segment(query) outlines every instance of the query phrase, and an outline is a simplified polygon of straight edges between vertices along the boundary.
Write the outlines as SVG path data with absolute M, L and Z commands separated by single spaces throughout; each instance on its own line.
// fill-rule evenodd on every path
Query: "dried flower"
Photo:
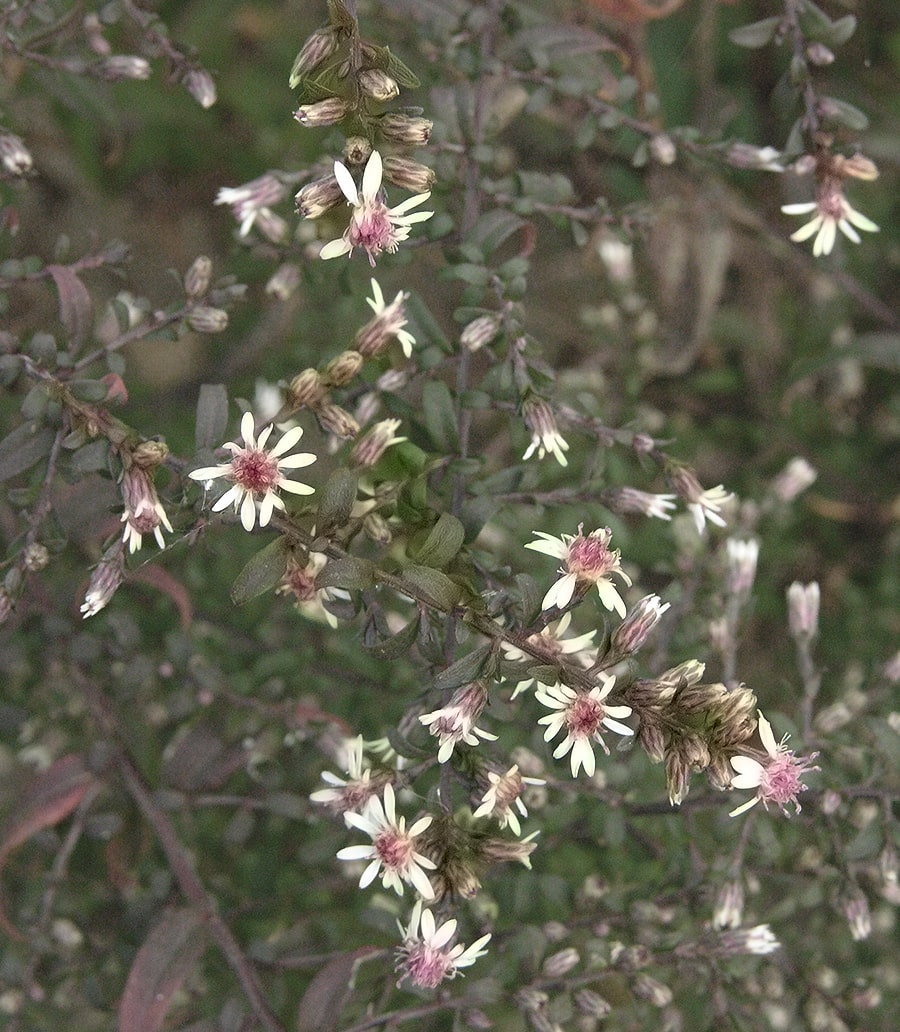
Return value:
M 240 511 L 241 523 L 247 531 L 252 531 L 257 517 L 256 502 L 260 502 L 259 515 L 259 527 L 267 526 L 275 508 L 282 510 L 286 507 L 277 492 L 283 490 L 296 494 L 306 495 L 314 492 L 312 487 L 286 478 L 283 471 L 305 467 L 316 461 L 316 456 L 310 453 L 287 454 L 299 441 L 303 433 L 302 427 L 295 427 L 287 431 L 273 448 L 266 452 L 265 445 L 273 429 L 271 424 L 262 431 L 257 439 L 254 433 L 254 420 L 251 412 L 245 412 L 241 421 L 241 433 L 244 444 L 229 442 L 223 446 L 232 453 L 231 461 L 219 465 L 195 469 L 188 474 L 191 479 L 203 482 L 221 477 L 232 482 L 232 486 L 215 502 L 211 511 L 218 512 L 233 504 L 235 512 Z
M 731 779 L 731 787 L 740 789 L 757 788 L 756 795 L 730 812 L 730 816 L 737 816 L 761 801 L 767 809 L 769 802 L 775 802 L 788 817 L 787 804 L 793 802 L 797 814 L 802 810 L 796 795 L 807 788 L 800 780 L 805 772 L 820 769 L 811 763 L 819 753 L 814 753 L 807 757 L 796 757 L 793 751 L 785 748 L 785 742 L 789 736 L 785 735 L 780 743 L 776 743 L 769 721 L 759 712 L 759 734 L 766 754 L 762 762 L 748 755 L 737 755 L 730 758 L 731 765 L 737 773 Z
M 531 442 L 523 456 L 524 461 L 537 451 L 539 459 L 543 459 L 547 453 L 552 453 L 561 466 L 567 467 L 567 460 L 563 452 L 569 450 L 569 445 L 559 432 L 555 416 L 551 407 L 545 400 L 530 393 L 523 403 L 522 410 L 524 422 L 531 435 Z
M 395 793 L 390 782 L 384 787 L 384 802 L 377 796 L 371 796 L 362 815 L 347 811 L 347 822 L 372 837 L 372 844 L 346 847 L 338 851 L 337 858 L 343 860 L 370 860 L 360 879 L 359 886 L 364 889 L 381 873 L 382 884 L 402 896 L 404 882 L 410 884 L 427 900 L 435 895 L 425 870 L 433 870 L 437 867 L 432 860 L 416 851 L 416 839 L 432 822 L 432 817 L 427 815 L 416 821 L 407 831 L 405 818 L 396 816 Z
M 468 967 L 487 952 L 485 948 L 491 938 L 491 934 L 486 934 L 467 947 L 460 944 L 448 947 L 457 930 L 457 921 L 453 918 L 437 927 L 431 909 L 423 908 L 422 901 L 417 901 L 413 908 L 409 924 L 406 928 L 399 926 L 405 942 L 397 951 L 396 969 L 401 975 L 398 985 L 405 979 L 409 979 L 415 986 L 434 989 L 445 980 L 453 979 L 459 972 L 460 968 Z
M 527 543 L 524 547 L 564 560 L 565 564 L 558 572 L 562 575 L 547 592 L 542 603 L 543 611 L 556 606 L 562 609 L 569 604 L 578 589 L 584 592 L 592 584 L 596 586 L 602 603 L 609 611 L 616 610 L 623 618 L 626 613 L 625 603 L 610 578 L 614 573 L 630 586 L 631 581 L 621 568 L 619 551 L 610 549 L 611 531 L 607 528 L 596 529 L 586 536 L 581 525 L 576 536 L 563 534 L 558 538 L 539 531 L 533 533 L 542 540 Z
M 148 61 L 141 57 L 133 55 L 112 55 L 99 62 L 99 72 L 101 77 L 109 81 L 128 80 L 145 80 L 149 78 L 151 73 L 151 67 Z
M 204 296 L 208 292 L 212 271 L 212 261 L 208 256 L 200 255 L 193 262 L 186 273 L 184 279 L 184 285 L 185 291 L 189 298 L 196 299 Z
M 365 299 L 374 312 L 374 317 L 357 332 L 353 345 L 356 350 L 366 357 L 373 357 L 379 354 L 393 338 L 398 340 L 407 359 L 411 356 L 415 339 L 411 333 L 403 328 L 408 324 L 404 304 L 409 296 L 407 292 L 399 291 L 391 303 L 387 304 L 380 286 L 374 278 L 371 283 L 373 297 Z
M 493 742 L 498 737 L 477 727 L 475 723 L 487 703 L 487 691 L 483 682 L 475 681 L 456 690 L 447 706 L 420 716 L 418 721 L 429 727 L 430 734 L 440 739 L 438 759 L 441 764 L 449 759 L 455 746 L 461 741 L 471 746 L 477 746 L 479 737 Z
M 382 160 L 379 151 L 373 151 L 363 173 L 360 191 L 348 169 L 340 162 L 335 162 L 335 175 L 347 201 L 353 206 L 350 223 L 342 237 L 325 244 L 320 253 L 321 258 L 328 259 L 351 253 L 354 247 L 361 247 L 368 253 L 370 265 L 375 266 L 375 257 L 383 251 L 396 252 L 400 243 L 408 238 L 411 225 L 432 218 L 433 212 L 406 213 L 430 197 L 429 193 L 417 194 L 391 209 L 387 207 L 382 198 Z
M 542 704 L 555 711 L 539 719 L 538 723 L 546 726 L 543 739 L 548 742 L 562 730 L 566 732 L 565 739 L 554 749 L 553 756 L 556 760 L 570 752 L 571 775 L 576 778 L 582 766 L 589 777 L 594 775 L 596 765 L 592 742 L 598 742 L 608 755 L 609 751 L 601 735 L 601 728 L 605 727 L 621 735 L 634 735 L 633 730 L 618 719 L 629 716 L 632 711 L 630 706 L 609 706 L 602 703 L 615 685 L 615 677 L 599 674 L 603 685 L 596 685 L 588 692 L 578 692 L 565 685 L 541 686 L 536 692 L 536 698 Z
M 165 543 L 161 527 L 165 527 L 171 533 L 173 529 L 163 507 L 159 500 L 150 472 L 134 463 L 123 474 L 121 487 L 124 504 L 124 509 L 121 520 L 125 525 L 123 539 L 132 554 L 142 547 L 142 535 L 152 532 L 159 547 L 164 549 Z

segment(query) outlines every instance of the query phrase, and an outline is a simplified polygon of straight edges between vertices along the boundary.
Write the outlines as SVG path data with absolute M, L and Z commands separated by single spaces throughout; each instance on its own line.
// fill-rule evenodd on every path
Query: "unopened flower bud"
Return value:
M 296 376 L 291 382 L 289 387 L 287 401 L 292 411 L 305 407 L 316 408 L 326 396 L 327 392 L 320 375 L 316 369 L 308 368 Z
M 301 105 L 294 114 L 294 118 L 302 125 L 310 127 L 330 126 L 342 120 L 348 112 L 348 106 L 347 102 L 336 96 L 307 105 Z
M 715 952 L 722 956 L 751 955 L 767 955 L 777 951 L 782 946 L 767 923 L 749 928 L 738 928 L 721 931 L 715 946 Z
M 820 597 L 820 589 L 818 583 L 814 581 L 806 585 L 794 581 L 787 590 L 788 616 L 790 631 L 793 637 L 810 639 L 818 634 L 818 628 Z
M 297 265 L 290 263 L 285 263 L 278 268 L 268 281 L 265 288 L 267 294 L 281 301 L 287 300 L 296 292 L 300 282 L 300 272 Z
M 308 183 L 295 194 L 295 210 L 300 217 L 314 219 L 327 212 L 343 199 L 343 194 L 335 176 L 333 174 Z
M 576 949 L 569 947 L 549 956 L 542 965 L 541 972 L 543 976 L 554 979 L 563 977 L 580 963 L 580 955 Z
M 48 565 L 49 559 L 49 551 L 44 545 L 37 542 L 34 542 L 27 545 L 23 551 L 23 563 L 26 570 L 30 572 L 38 572 L 44 569 Z
M 888 841 L 885 845 L 879 857 L 879 867 L 882 878 L 886 885 L 897 885 L 898 881 L 898 871 L 900 871 L 900 864 L 898 864 L 898 853 L 892 842 Z
M 672 520 L 671 513 L 676 507 L 674 494 L 652 493 L 629 487 L 610 489 L 605 495 L 608 505 L 620 514 L 631 513 L 638 513 L 651 518 L 656 518 L 668 521 Z
M 351 463 L 364 468 L 370 468 L 376 465 L 388 447 L 403 442 L 407 438 L 396 436 L 396 432 L 402 421 L 398 419 L 387 419 L 375 424 L 371 429 L 356 442 L 351 453 Z
M 371 155 L 373 149 L 369 140 L 364 137 L 356 136 L 346 138 L 343 149 L 343 153 L 348 163 L 352 165 L 364 165 L 368 160 Z
M 33 166 L 33 159 L 21 138 L 11 133 L 0 134 L 0 164 L 7 173 L 14 176 L 22 176 L 30 172 Z
M 759 542 L 752 540 L 742 540 L 731 537 L 726 544 L 728 568 L 727 577 L 727 586 L 730 593 L 740 599 L 745 599 L 750 596 L 755 578 L 759 551 Z
M 638 730 L 638 741 L 653 762 L 662 762 L 666 753 L 666 739 L 662 728 L 657 724 L 643 718 Z
M 299 83 L 301 79 L 313 71 L 337 49 L 338 43 L 337 34 L 330 28 L 324 28 L 316 31 L 307 39 L 294 61 L 291 71 L 289 83 L 291 89 L 295 88 Z
M 357 80 L 362 92 L 380 102 L 386 102 L 398 96 L 400 91 L 398 84 L 393 78 L 383 71 L 378 69 L 367 69 L 360 72 Z
M 350 413 L 337 404 L 330 403 L 319 406 L 316 410 L 316 415 L 323 430 L 343 439 L 348 439 L 356 436 L 360 430 L 359 424 Z
M 215 104 L 217 97 L 216 85 L 211 75 L 205 69 L 199 68 L 188 72 L 184 80 L 184 85 L 190 95 L 202 108 L 207 109 Z
M 791 167 L 791 171 L 796 175 L 800 177 L 810 175 L 815 171 L 817 162 L 814 154 L 803 154 L 795 161 Z
M 667 1006 L 672 1002 L 673 994 L 671 989 L 645 972 L 641 972 L 637 975 L 633 986 L 635 995 L 647 1001 L 657 1008 L 662 1008 Z
M 742 879 L 736 877 L 725 882 L 718 891 L 713 911 L 712 923 L 715 929 L 732 929 L 740 927 L 743 919 L 744 905 L 744 891 Z
M 781 152 L 771 147 L 759 147 L 736 141 L 728 150 L 726 156 L 728 163 L 737 168 L 780 172 L 784 171 L 784 165 L 780 162 Z
M 379 545 L 385 547 L 392 542 L 393 537 L 387 521 L 380 513 L 370 512 L 364 517 L 363 524 L 363 531 L 369 539 Z
M 188 312 L 187 319 L 188 323 L 192 329 L 199 333 L 212 334 L 224 331 L 228 325 L 228 315 L 226 311 L 214 307 L 201 305 L 193 308 Z
M 790 503 L 813 483 L 817 477 L 817 472 L 805 458 L 798 456 L 790 460 L 783 470 L 776 476 L 772 484 L 772 491 L 779 500 L 785 503 Z
M 409 145 L 424 145 L 429 141 L 434 122 L 424 118 L 390 112 L 381 116 L 378 120 L 379 127 L 384 138 L 391 142 Z
M 130 452 L 130 465 L 151 472 L 160 466 L 165 460 L 169 453 L 169 448 L 163 441 L 148 440 L 140 443 Z
M 670 603 L 662 604 L 659 596 L 653 594 L 642 598 L 615 630 L 612 635 L 611 648 L 616 655 L 622 657 L 634 654 L 643 646 L 662 615 L 670 608 Z
M 600 995 L 591 989 L 580 989 L 574 993 L 574 1003 L 581 1014 L 597 1019 L 602 1019 L 609 1015 L 612 1009 L 611 1004 Z
M 850 928 L 851 936 L 854 941 L 861 941 L 871 936 L 872 926 L 870 909 L 867 898 L 857 884 L 848 884 L 841 895 L 840 906 Z
M 99 56 L 108 56 L 111 52 L 111 46 L 103 35 L 103 27 L 96 13 L 90 12 L 83 17 L 82 28 L 92 51 Z
M 432 191 L 436 176 L 434 171 L 421 163 L 407 158 L 395 156 L 383 157 L 383 176 L 390 182 L 399 187 L 415 193 L 423 193 Z
M 834 790 L 828 789 L 823 793 L 820 804 L 822 811 L 826 816 L 830 816 L 837 812 L 841 805 L 842 801 L 841 795 Z
M 208 292 L 212 270 L 212 262 L 210 258 L 201 255 L 194 260 L 184 277 L 184 288 L 189 298 L 196 299 L 204 296 Z
M 476 352 L 494 339 L 498 333 L 501 323 L 501 317 L 493 312 L 478 317 L 466 325 L 460 336 L 460 343 L 467 351 Z
M 346 350 L 329 362 L 322 372 L 322 383 L 327 387 L 337 387 L 346 385 L 358 374 L 364 362 L 363 356 L 357 350 Z
M 664 133 L 655 135 L 650 141 L 649 146 L 650 153 L 655 160 L 660 164 L 667 166 L 673 164 L 676 158 L 677 154 L 676 146 L 671 137 Z
M 835 55 L 829 48 L 819 41 L 815 41 L 808 44 L 806 48 L 806 56 L 810 63 L 817 66 L 826 66 L 831 64 L 835 59 Z
M 128 80 L 147 80 L 151 73 L 151 67 L 148 61 L 141 57 L 130 55 L 113 55 L 100 62 L 100 71 L 101 77 L 109 81 Z
M 489 863 L 506 862 L 516 861 L 531 869 L 530 855 L 537 848 L 537 844 L 534 840 L 535 832 L 523 839 L 517 840 L 489 839 L 485 840 L 482 845 L 482 854 Z

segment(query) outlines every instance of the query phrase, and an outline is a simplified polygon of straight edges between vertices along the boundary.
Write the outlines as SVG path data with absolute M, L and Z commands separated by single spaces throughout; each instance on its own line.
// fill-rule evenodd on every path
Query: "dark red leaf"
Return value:
M 149 934 L 134 959 L 119 1006 L 118 1032 L 156 1032 L 161 1027 L 172 998 L 183 984 L 202 954 L 205 946 L 202 923 L 194 911 L 186 909 L 174 909 L 167 912 Z
M 93 317 L 93 307 L 92 300 L 88 291 L 75 273 L 70 267 L 61 265 L 48 265 L 47 270 L 52 275 L 59 295 L 60 309 L 60 318 L 68 337 L 69 349 L 74 355 L 81 348 L 92 329 Z
M 352 989 L 357 965 L 366 957 L 377 951 L 366 948 L 336 956 L 323 966 L 314 977 L 300 1002 L 297 1019 L 297 1032 L 335 1032 L 344 1006 Z
M 61 821 L 75 810 L 97 779 L 86 769 L 82 756 L 71 754 L 61 758 L 34 779 L 24 793 L 17 807 L 9 813 L 0 834 L 0 875 L 10 853 L 37 832 Z M 21 933 L 10 924 L 0 904 L 0 926 L 9 936 L 22 939 Z

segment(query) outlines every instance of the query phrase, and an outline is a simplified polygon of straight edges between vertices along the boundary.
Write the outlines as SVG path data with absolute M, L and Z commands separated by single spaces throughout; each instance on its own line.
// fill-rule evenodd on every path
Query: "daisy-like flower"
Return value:
M 348 819 L 348 812 L 361 810 L 372 796 L 380 791 L 383 779 L 373 776 L 371 768 L 363 768 L 363 758 L 364 743 L 361 735 L 346 742 L 347 760 L 347 779 L 342 779 L 328 771 L 323 771 L 321 777 L 330 787 L 315 791 L 309 796 L 312 802 L 324 805 L 336 813 L 342 814 L 348 827 L 353 826 Z
M 569 445 L 559 432 L 557 422 L 552 409 L 545 400 L 530 394 L 523 404 L 523 418 L 527 428 L 531 434 L 531 442 L 523 456 L 524 461 L 537 451 L 538 459 L 543 459 L 547 453 L 552 453 L 561 466 L 567 467 L 567 458 L 563 453 L 569 449 Z
M 383 886 L 402 896 L 404 882 L 409 884 L 428 900 L 435 895 L 425 870 L 435 870 L 436 864 L 427 857 L 416 851 L 416 837 L 433 823 L 430 815 L 420 818 L 407 831 L 405 817 L 396 817 L 395 794 L 392 786 L 389 782 L 384 789 L 384 802 L 377 796 L 371 796 L 362 815 L 347 811 L 346 818 L 348 823 L 372 837 L 372 844 L 346 847 L 338 851 L 337 858 L 343 860 L 371 860 L 360 878 L 359 887 L 365 889 L 380 873 Z
M 791 235 L 790 239 L 795 242 L 802 242 L 813 236 L 813 255 L 817 257 L 830 254 L 834 246 L 838 230 L 852 242 L 859 244 L 861 239 L 854 227 L 869 232 L 878 232 L 880 227 L 852 207 L 844 196 L 842 178 L 834 175 L 825 175 L 818 184 L 815 201 L 785 205 L 780 209 L 787 215 L 804 215 L 815 213 L 811 220 Z
M 401 973 L 398 985 L 406 978 L 418 987 L 433 989 L 446 980 L 455 978 L 462 968 L 468 967 L 487 952 L 485 947 L 491 938 L 490 934 L 484 935 L 467 947 L 459 943 L 451 947 L 448 945 L 454 937 L 457 929 L 457 921 L 452 919 L 437 926 L 431 910 L 423 907 L 421 901 L 417 901 L 413 909 L 408 927 L 399 926 L 404 942 L 397 950 L 396 970 Z
M 570 638 L 564 638 L 571 622 L 571 613 L 566 613 L 557 621 L 551 622 L 539 632 L 529 636 L 526 642 L 545 655 L 549 664 L 565 655 L 570 656 L 581 666 L 586 669 L 591 665 L 592 659 L 585 651 L 592 645 L 596 630 Z M 501 648 L 506 658 L 513 661 L 534 661 L 534 657 L 517 646 L 507 642 L 501 642 Z M 513 699 L 537 682 L 535 678 L 528 678 L 517 683 L 511 697 Z
M 540 688 L 536 693 L 537 701 L 555 711 L 538 719 L 538 724 L 547 725 L 543 738 L 547 743 L 563 729 L 566 733 L 565 739 L 554 749 L 553 758 L 558 759 L 570 753 L 572 777 L 577 777 L 581 766 L 589 777 L 594 775 L 596 765 L 592 742 L 597 741 L 608 755 L 609 751 L 600 733 L 603 727 L 622 735 L 634 735 L 633 730 L 619 720 L 632 714 L 631 706 L 606 706 L 603 701 L 615 685 L 615 677 L 599 674 L 604 684 L 595 686 L 589 693 L 578 692 L 562 684 Z
M 220 188 L 214 203 L 231 206 L 233 216 L 240 224 L 239 235 L 243 237 L 248 235 L 255 223 L 259 222 L 261 230 L 266 237 L 276 243 L 283 239 L 287 228 L 285 221 L 271 210 L 271 206 L 279 203 L 287 196 L 287 187 L 273 175 L 268 173 L 240 186 Z
M 254 433 L 254 419 L 251 412 L 245 412 L 241 421 L 241 434 L 245 445 L 229 442 L 223 446 L 232 453 L 231 461 L 219 465 L 195 469 L 188 474 L 191 479 L 202 482 L 222 477 L 232 482 L 232 486 L 215 502 L 211 511 L 218 512 L 233 504 L 235 512 L 240 511 L 241 524 L 248 531 L 252 531 L 257 517 L 256 501 L 259 501 L 259 527 L 267 527 L 275 507 L 284 511 L 284 503 L 277 493 L 280 489 L 294 494 L 307 495 L 315 492 L 313 487 L 286 478 L 283 471 L 305 467 L 316 461 L 316 456 L 311 453 L 287 454 L 301 438 L 303 431 L 299 426 L 288 430 L 271 450 L 267 451 L 265 445 L 273 429 L 271 424 L 262 431 L 257 439 Z
M 730 812 L 729 816 L 737 816 L 762 801 L 766 809 L 771 801 L 780 807 L 785 816 L 789 816 L 787 805 L 792 802 L 798 815 L 802 809 L 796 795 L 808 787 L 800 781 L 805 772 L 821 769 L 811 763 L 819 753 L 814 753 L 807 757 L 799 757 L 785 747 L 786 736 L 777 744 L 770 723 L 759 710 L 759 733 L 766 755 L 762 761 L 746 755 L 737 755 L 730 758 L 730 762 L 736 773 L 731 780 L 731 787 L 741 789 L 757 789 L 756 795 Z
M 307 618 L 322 623 L 326 623 L 333 628 L 338 627 L 338 620 L 324 605 L 324 600 L 340 597 L 350 598 L 346 593 L 334 588 L 317 589 L 315 582 L 317 576 L 327 562 L 327 557 L 323 553 L 310 552 L 307 563 L 302 566 L 294 559 L 289 559 L 281 584 L 276 590 L 277 594 L 290 595 L 294 597 L 297 610 Z
M 429 732 L 440 740 L 438 759 L 440 763 L 446 762 L 450 757 L 455 746 L 461 741 L 471 746 L 476 746 L 479 738 L 492 741 L 496 740 L 497 736 L 476 727 L 475 722 L 481 714 L 487 700 L 487 691 L 483 682 L 477 681 L 457 689 L 447 706 L 420 716 L 418 721 L 429 727 Z
M 618 627 L 613 632 L 611 638 L 611 650 L 618 656 L 627 656 L 632 655 L 641 649 L 652 631 L 662 616 L 670 607 L 670 603 L 662 603 L 658 595 L 652 594 L 641 599 Z
M 122 493 L 125 506 L 121 519 L 125 525 L 123 537 L 131 555 L 142 547 L 142 535 L 152 532 L 159 547 L 164 548 L 165 542 L 161 527 L 165 527 L 171 533 L 173 529 L 159 499 L 150 472 L 135 464 L 125 471 L 122 481 Z
M 626 611 L 625 603 L 610 578 L 613 573 L 618 576 L 629 586 L 632 582 L 621 568 L 619 551 L 608 548 L 612 533 L 609 528 L 596 529 L 587 536 L 583 535 L 583 525 L 579 525 L 578 534 L 574 536 L 565 534 L 557 537 L 538 531 L 533 533 L 542 540 L 527 543 L 525 547 L 563 560 L 564 564 L 558 572 L 562 575 L 547 592 L 542 603 L 542 609 L 547 610 L 555 606 L 563 609 L 571 600 L 578 586 L 586 589 L 591 583 L 596 586 L 602 603 L 610 611 L 614 610 L 624 618 Z
M 515 810 L 524 818 L 528 816 L 527 808 L 520 797 L 526 785 L 542 786 L 547 783 L 542 779 L 521 776 L 518 764 L 514 764 L 504 775 L 489 770 L 486 775 L 491 785 L 484 794 L 480 805 L 473 813 L 474 819 L 491 815 L 497 819 L 501 828 L 510 827 L 516 836 L 521 835 L 521 826 Z
M 726 526 L 726 521 L 720 514 L 721 507 L 733 496 L 721 485 L 704 490 L 695 473 L 689 466 L 673 464 L 668 471 L 668 476 L 672 486 L 685 503 L 688 510 L 693 516 L 698 532 L 703 535 L 707 521 L 721 527 Z
M 365 299 L 374 312 L 374 317 L 357 332 L 353 346 L 359 353 L 367 357 L 376 356 L 394 337 L 399 341 L 407 358 L 411 356 L 415 339 L 411 333 L 404 329 L 407 323 L 404 305 L 409 296 L 408 292 L 399 291 L 391 303 L 387 304 L 380 286 L 374 278 L 371 283 L 373 297 Z
M 675 501 L 676 495 L 672 494 L 644 492 L 630 487 L 624 487 L 608 492 L 609 502 L 617 513 L 639 513 L 652 518 L 656 518 L 667 521 L 671 520 L 671 511 L 676 509 Z
M 334 172 L 343 193 L 353 208 L 349 225 L 342 237 L 325 244 L 320 253 L 320 258 L 329 259 L 351 253 L 354 247 L 361 247 L 367 252 L 371 267 L 375 266 L 375 257 L 383 251 L 396 252 L 400 243 L 408 238 L 411 225 L 432 218 L 432 211 L 407 213 L 430 197 L 430 192 L 414 195 L 393 208 L 388 208 L 383 199 L 382 182 L 383 168 L 381 154 L 377 150 L 372 152 L 365 166 L 360 191 L 346 166 L 339 161 L 335 162 Z

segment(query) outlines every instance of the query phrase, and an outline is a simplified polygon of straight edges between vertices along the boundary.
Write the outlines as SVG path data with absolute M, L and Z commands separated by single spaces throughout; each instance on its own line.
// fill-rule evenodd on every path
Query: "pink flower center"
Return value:
M 412 838 L 391 828 L 378 834 L 373 841 L 374 851 L 387 869 L 397 872 L 403 872 L 409 867 L 414 852 Z
M 232 460 L 230 477 L 245 490 L 257 494 L 264 494 L 277 486 L 280 478 L 277 461 L 266 452 L 259 449 L 246 449 L 235 454 Z
M 131 514 L 128 521 L 135 530 L 142 535 L 153 532 L 160 524 L 160 519 L 154 507 L 142 502 L 139 505 L 136 511 Z
M 569 735 L 574 738 L 589 738 L 599 731 L 605 715 L 605 710 L 599 702 L 587 695 L 583 695 L 569 705 L 566 712 L 566 724 Z
M 407 955 L 403 962 L 403 967 L 414 984 L 424 988 L 436 988 L 444 979 L 453 966 L 445 953 L 432 947 L 425 943 L 417 943 L 409 947 Z
M 376 201 L 366 205 L 360 212 L 354 213 L 348 231 L 350 245 L 363 247 L 370 255 L 377 254 L 386 249 L 390 250 L 396 247 L 396 231 L 389 217 L 387 208 L 382 202 Z
M 296 597 L 300 601 L 311 601 L 316 597 L 317 591 L 315 584 L 314 578 L 303 569 L 298 568 L 287 573 L 285 577 L 285 583 L 288 588 Z
M 833 177 L 828 177 L 821 182 L 816 199 L 818 213 L 825 218 L 838 221 L 844 218 L 846 202 L 843 193 L 842 179 Z
M 567 556 L 567 567 L 569 572 L 574 573 L 580 578 L 595 581 L 606 575 L 615 566 L 615 556 L 611 553 L 602 537 L 580 536 L 573 540 L 569 546 Z
M 760 787 L 763 798 L 777 803 L 781 806 L 794 799 L 803 788 L 800 780 L 800 776 L 804 768 L 794 760 L 793 753 L 787 752 L 774 757 L 762 772 Z

